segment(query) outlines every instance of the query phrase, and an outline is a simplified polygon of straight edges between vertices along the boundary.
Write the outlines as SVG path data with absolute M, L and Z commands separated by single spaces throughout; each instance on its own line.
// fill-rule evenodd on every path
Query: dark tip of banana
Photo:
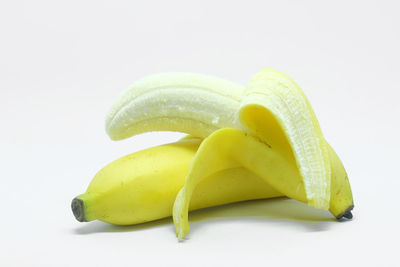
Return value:
M 83 200 L 76 198 L 75 197 L 72 201 L 71 206 L 72 211 L 77 221 L 81 222 L 85 222 L 86 220 L 84 214 L 84 205 Z
M 352 211 L 349 211 L 344 214 L 343 215 L 344 218 L 351 219 L 353 218 L 353 216 L 351 212 Z
M 349 220 L 353 218 L 353 215 L 351 211 L 352 209 L 353 211 L 354 205 L 352 205 L 348 207 L 344 212 L 337 216 L 337 219 L 340 220 L 344 218 L 349 219 Z

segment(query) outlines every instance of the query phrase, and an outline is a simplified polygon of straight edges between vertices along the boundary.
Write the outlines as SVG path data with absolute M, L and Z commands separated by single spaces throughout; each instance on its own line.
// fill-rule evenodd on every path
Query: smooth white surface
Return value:
M 0 226 L 0 266 L 291 266 L 399 266 L 397 241 L 400 236 L 398 190 L 400 183 L 398 150 L 400 146 L 399 103 L 400 22 L 398 1 L 248 1 L 244 4 L 236 1 L 64 1 L 3 1 L 0 5 L 0 149 L 1 175 L 0 196 L 2 207 Z M 303 88 L 317 114 L 326 137 L 341 157 L 348 171 L 355 198 L 354 221 L 338 223 L 327 214 L 289 200 L 260 201 L 209 209 L 191 215 L 191 234 L 186 242 L 178 243 L 170 220 L 129 227 L 117 227 L 97 222 L 81 224 L 74 219 L 70 209 L 70 199 L 84 191 L 94 174 L 107 163 L 121 156 L 146 147 L 176 140 L 181 133 L 150 133 L 119 142 L 110 141 L 104 131 L 104 116 L 113 99 L 135 80 L 149 74 L 165 71 L 180 71 L 210 74 L 244 84 L 261 67 L 272 67 L 287 73 Z

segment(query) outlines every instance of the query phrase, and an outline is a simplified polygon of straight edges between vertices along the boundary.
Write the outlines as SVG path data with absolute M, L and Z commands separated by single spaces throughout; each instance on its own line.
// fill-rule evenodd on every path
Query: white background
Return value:
M 398 254 L 399 224 L 399 117 L 400 25 L 398 1 L 139 1 L 48 1 L 0 1 L 0 156 L 1 176 L 0 266 L 215 266 L 290 266 L 399 266 Z M 166 71 L 194 72 L 213 75 L 244 84 L 262 67 L 271 67 L 287 73 L 302 87 L 315 109 L 326 137 L 339 154 L 348 171 L 355 198 L 354 220 L 347 222 L 336 222 L 328 214 L 289 200 L 257 201 L 204 210 L 191 215 L 191 232 L 186 242 L 178 243 L 170 219 L 131 227 L 118 227 L 99 222 L 83 224 L 76 222 L 70 209 L 70 199 L 84 191 L 95 173 L 106 164 L 121 156 L 146 147 L 177 140 L 181 133 L 150 133 L 118 142 L 110 141 L 104 131 L 104 117 L 114 98 L 134 81 L 146 75 Z

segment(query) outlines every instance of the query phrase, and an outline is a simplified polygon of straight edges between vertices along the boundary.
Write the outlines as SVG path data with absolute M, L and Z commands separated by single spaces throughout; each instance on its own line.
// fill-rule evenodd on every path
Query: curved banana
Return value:
M 119 225 L 129 225 L 151 221 L 171 216 L 174 202 L 178 191 L 183 187 L 190 163 L 200 145 L 201 139 L 189 137 L 174 143 L 146 149 L 123 157 L 107 165 L 96 174 L 85 193 L 78 196 L 72 201 L 72 209 L 77 221 L 87 221 L 98 220 Z M 193 193 L 190 205 L 191 210 L 247 200 L 277 197 L 283 196 L 257 176 L 243 168 L 238 167 L 215 172 L 198 184 Z
M 250 170 L 262 170 L 257 174 L 282 193 L 320 209 L 330 209 L 335 216 L 350 216 L 349 210 L 353 207 L 351 192 L 346 174 L 340 161 L 325 140 L 315 115 L 308 101 L 298 85 L 283 73 L 269 69 L 262 69 L 250 81 L 246 88 L 212 77 L 194 74 L 185 74 L 179 73 L 154 75 L 138 81 L 117 100 L 110 111 L 106 121 L 106 130 L 112 139 L 123 139 L 142 132 L 158 130 L 171 130 L 184 132 L 205 138 L 209 135 L 202 146 L 210 148 L 199 149 L 193 162 L 183 189 L 177 197 L 174 212 L 178 235 L 181 239 L 188 232 L 187 214 L 190 198 L 196 184 L 209 174 L 232 166 L 241 167 L 250 158 L 254 160 Z M 287 174 L 265 177 L 270 170 L 265 167 L 266 159 L 255 160 L 262 153 L 257 150 L 272 148 L 277 164 L 292 166 L 286 168 Z M 343 187 L 346 197 L 339 200 L 331 195 L 335 181 Z M 218 129 L 232 128 L 240 130 L 235 134 L 231 131 L 223 131 L 210 135 Z M 242 144 L 239 151 L 229 139 L 233 139 Z M 222 153 L 218 160 L 210 153 Z M 259 143 L 248 141 L 252 138 L 259 139 Z M 233 151 L 237 152 L 238 158 L 233 158 Z M 248 142 L 252 144 L 252 150 L 247 148 Z M 205 165 L 201 158 L 208 160 Z M 246 138 L 246 133 L 254 137 Z M 214 166 L 223 163 L 222 167 Z M 213 141 L 216 137 L 218 142 Z

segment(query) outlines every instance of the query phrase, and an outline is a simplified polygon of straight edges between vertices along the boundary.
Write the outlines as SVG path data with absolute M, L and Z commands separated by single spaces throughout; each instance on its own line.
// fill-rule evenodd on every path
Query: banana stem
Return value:
M 344 218 L 349 219 L 349 220 L 353 218 L 353 215 L 351 211 L 352 209 L 353 211 L 354 205 L 352 205 L 350 206 L 343 212 L 337 216 L 335 217 L 339 220 L 343 219 Z
M 83 200 L 82 200 L 78 198 L 74 198 L 72 201 L 71 205 L 72 211 L 77 221 L 82 222 L 86 222 L 84 211 L 84 204 Z
M 92 221 L 96 219 L 96 205 L 93 205 L 93 201 L 96 195 L 94 194 L 90 194 L 86 193 L 78 196 L 73 199 L 71 203 L 71 208 L 74 215 L 77 221 L 82 222 L 88 222 Z

